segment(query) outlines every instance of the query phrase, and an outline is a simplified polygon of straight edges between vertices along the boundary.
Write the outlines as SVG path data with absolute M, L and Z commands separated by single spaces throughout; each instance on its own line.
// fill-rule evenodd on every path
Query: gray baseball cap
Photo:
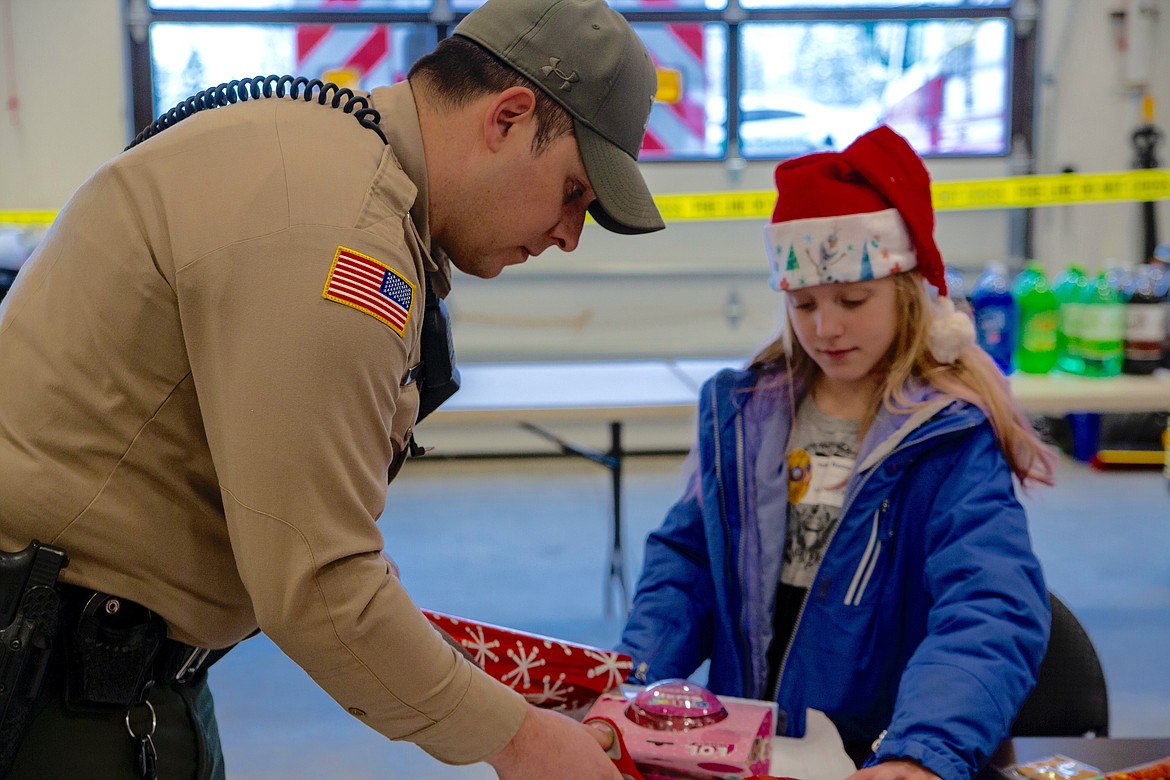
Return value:
M 660 230 L 665 226 L 636 162 L 657 88 L 657 74 L 648 52 L 625 19 L 602 0 L 489 0 L 457 24 L 454 33 L 475 41 L 534 82 L 571 114 L 585 169 L 598 199 L 589 209 L 595 220 L 609 231 L 635 235 Z

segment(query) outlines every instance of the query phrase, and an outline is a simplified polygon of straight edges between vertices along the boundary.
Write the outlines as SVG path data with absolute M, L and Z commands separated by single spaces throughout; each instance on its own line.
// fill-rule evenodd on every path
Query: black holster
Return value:
M 32 713 L 32 707 L 42 687 L 51 652 L 58 634 L 60 595 L 57 585 L 58 574 L 68 561 L 64 551 L 34 540 L 24 550 L 14 553 L 0 552 L 0 684 L 0 776 L 5 774 L 16 753 Z
M 123 712 L 144 700 L 157 680 L 155 662 L 166 639 L 167 625 L 163 618 L 136 602 L 87 589 L 66 585 L 62 588 L 64 597 L 65 703 L 68 709 L 83 712 Z
M 168 627 L 164 618 L 143 605 L 126 598 L 67 584 L 61 584 L 62 604 L 61 619 L 64 677 L 64 703 L 67 709 L 78 712 L 101 713 L 122 713 L 146 700 L 155 685 L 183 685 L 189 683 L 231 648 L 212 650 L 192 646 L 168 637 Z

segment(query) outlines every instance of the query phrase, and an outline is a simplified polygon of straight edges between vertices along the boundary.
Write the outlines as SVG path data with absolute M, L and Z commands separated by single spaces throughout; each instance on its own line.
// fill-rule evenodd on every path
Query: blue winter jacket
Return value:
M 782 562 L 785 518 L 757 517 L 756 459 L 781 464 L 791 419 L 787 384 L 751 370 L 722 372 L 706 382 L 700 395 L 696 482 L 647 540 L 643 572 L 619 649 L 633 656 L 636 677 L 645 681 L 689 676 L 710 659 L 708 686 L 717 694 L 778 701 L 780 734 L 803 736 L 806 707 L 826 712 L 846 742 L 871 741 L 885 732 L 868 765 L 898 757 L 916 760 L 945 780 L 971 779 L 1008 732 L 1017 712 L 1032 686 L 1047 643 L 1050 607 L 1040 567 L 1032 552 L 1024 511 L 1015 496 L 1012 476 L 983 411 L 924 386 L 907 387 L 910 398 L 923 404 L 904 416 L 880 411 L 862 443 L 839 520 L 799 617 L 776 690 L 766 691 L 768 645 L 772 634 L 771 611 Z

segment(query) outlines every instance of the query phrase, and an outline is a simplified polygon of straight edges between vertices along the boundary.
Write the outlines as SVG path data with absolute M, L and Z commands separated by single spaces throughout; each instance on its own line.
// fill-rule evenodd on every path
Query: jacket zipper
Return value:
M 742 530 L 744 519 L 746 487 L 744 472 L 744 426 L 742 410 L 735 409 L 736 452 L 738 500 L 740 515 L 741 530 L 736 557 L 736 572 L 727 572 L 729 581 L 737 582 L 739 587 L 740 615 L 737 624 L 737 636 L 743 656 L 741 670 L 743 696 L 751 696 L 752 668 L 750 645 L 745 628 L 747 608 L 745 596 L 745 583 L 742 575 L 745 555 L 745 535 Z M 715 445 L 716 482 L 719 487 L 720 504 L 725 534 L 725 567 L 731 568 L 730 546 L 731 530 L 726 514 L 727 498 L 722 477 L 722 453 L 719 423 L 720 418 L 715 387 L 711 387 L 713 413 L 712 418 L 713 438 Z
M 778 698 L 779 690 L 787 663 L 798 632 L 809 597 L 813 592 L 820 578 L 820 568 L 816 575 L 800 606 L 788 644 L 784 652 L 770 699 L 775 702 Z M 842 508 L 838 522 L 834 527 L 825 549 L 825 557 L 828 556 L 833 541 L 841 525 L 840 520 L 844 518 L 855 497 L 860 494 L 863 487 L 870 477 L 887 458 L 898 450 L 896 449 L 889 453 L 870 469 L 862 479 L 857 488 L 848 498 Z
M 861 494 L 863 488 L 871 476 L 893 455 L 907 448 L 943 435 L 948 435 L 964 429 L 974 427 L 974 423 L 937 431 L 911 442 L 902 442 L 871 467 L 842 507 L 840 518 L 844 518 L 856 497 Z M 808 599 L 820 579 L 821 574 L 818 568 L 818 573 L 805 596 L 797 615 L 790 639 L 784 653 L 769 700 L 776 701 L 789 657 L 799 630 Z M 841 523 L 839 521 L 834 528 L 826 547 L 827 556 Z M 887 498 L 883 503 L 889 503 Z
M 712 411 L 712 439 L 715 447 L 714 460 L 719 498 L 719 504 L 725 538 L 724 543 L 724 557 L 725 573 L 729 582 L 734 581 L 740 584 L 742 603 L 742 579 L 735 572 L 731 571 L 732 567 L 730 548 L 731 537 L 730 526 L 726 516 L 727 497 L 724 484 L 722 465 L 722 444 L 719 429 L 720 412 L 716 388 L 712 385 L 710 392 Z M 737 638 L 740 643 L 741 651 L 746 653 L 747 643 L 746 634 L 741 620 L 738 626 Z M 745 686 L 743 694 L 747 695 L 748 690 Z M 750 671 L 750 659 L 746 665 Z M 748 678 L 744 676 L 745 685 Z
M 744 695 L 751 697 L 754 689 L 753 678 L 752 647 L 745 629 L 747 622 L 747 614 L 746 583 L 744 579 L 746 548 L 746 478 L 744 472 L 745 449 L 744 444 L 744 423 L 742 410 L 736 410 L 736 458 L 738 481 L 738 493 L 740 528 L 737 563 L 738 567 L 739 595 L 741 604 L 739 626 L 740 638 L 743 644 L 746 663 L 744 671 Z

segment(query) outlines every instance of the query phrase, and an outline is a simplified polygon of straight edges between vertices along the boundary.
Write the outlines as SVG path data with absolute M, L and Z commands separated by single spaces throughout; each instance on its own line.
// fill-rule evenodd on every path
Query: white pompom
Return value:
M 974 325 L 969 316 L 955 309 L 953 302 L 947 297 L 940 296 L 937 300 L 937 306 L 934 319 L 929 328 L 927 336 L 927 347 L 933 358 L 942 364 L 950 364 L 955 362 L 963 351 L 975 343 L 975 334 Z

